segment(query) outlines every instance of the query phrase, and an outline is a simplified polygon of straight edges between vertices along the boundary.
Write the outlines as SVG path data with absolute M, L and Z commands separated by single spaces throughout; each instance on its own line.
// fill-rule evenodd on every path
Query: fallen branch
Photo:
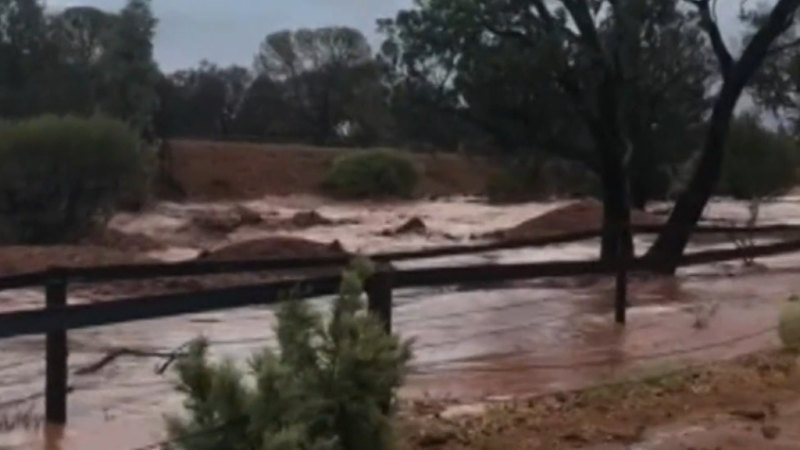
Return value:
M 124 356 L 128 356 L 140 358 L 164 358 L 168 361 L 155 371 L 159 374 L 163 373 L 171 362 L 184 354 L 178 352 L 185 346 L 181 346 L 178 350 L 169 353 L 154 351 L 149 351 L 127 348 L 119 348 L 111 350 L 103 357 L 99 360 L 91 364 L 81 368 L 76 369 L 73 373 L 76 375 L 87 375 L 96 373 L 119 358 Z

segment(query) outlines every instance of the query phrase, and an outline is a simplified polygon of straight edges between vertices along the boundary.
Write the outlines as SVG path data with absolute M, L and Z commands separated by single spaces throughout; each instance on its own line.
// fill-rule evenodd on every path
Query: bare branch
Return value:
M 740 68 L 738 75 L 740 79 L 738 82 L 743 85 L 749 80 L 758 68 L 763 60 L 768 55 L 771 46 L 776 39 L 790 27 L 793 22 L 794 15 L 800 7 L 800 0 L 779 0 L 772 10 L 767 21 L 756 33 L 753 38 L 743 52 L 742 56 L 737 64 Z
M 700 15 L 701 25 L 710 39 L 713 49 L 717 57 L 723 77 L 727 76 L 730 72 L 734 62 L 733 58 L 724 41 L 718 25 L 713 16 L 710 0 L 686 0 L 697 8 Z
M 769 50 L 768 55 L 775 55 L 783 52 L 789 50 L 800 47 L 800 37 L 786 43 L 774 46 Z
M 482 22 L 483 27 L 491 33 L 497 36 L 513 39 L 523 44 L 531 46 L 536 45 L 536 41 L 527 34 L 519 30 L 504 28 L 497 28 L 490 20 L 484 19 Z
M 548 29 L 552 31 L 555 25 L 555 20 L 550 11 L 545 4 L 543 0 L 532 0 L 533 5 L 537 12 L 537 13 Z
M 601 57 L 603 54 L 603 49 L 596 26 L 587 2 L 580 0 L 563 0 L 563 4 L 572 17 L 575 24 L 579 31 L 582 41 L 590 48 L 597 52 Z

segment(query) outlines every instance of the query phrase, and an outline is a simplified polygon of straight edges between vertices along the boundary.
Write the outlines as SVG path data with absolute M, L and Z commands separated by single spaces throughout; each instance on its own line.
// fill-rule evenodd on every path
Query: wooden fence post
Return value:
M 366 290 L 368 298 L 368 311 L 376 317 L 383 323 L 386 333 L 392 333 L 392 284 L 391 267 L 387 265 L 382 265 L 378 269 L 367 281 L 366 286 Z
M 618 262 L 618 267 L 616 277 L 615 315 L 615 319 L 618 324 L 626 324 L 627 294 L 627 288 L 628 280 L 626 264 L 624 260 Z
M 46 421 L 51 424 L 62 425 L 66 423 L 67 417 L 67 387 L 68 377 L 67 368 L 68 354 L 67 333 L 65 329 L 47 333 L 46 340 L 46 378 L 45 395 L 46 399 L 45 412 Z M 46 286 L 46 306 L 48 310 L 59 309 L 65 307 L 67 303 L 66 280 L 63 276 L 54 276 L 48 279 Z
M 620 229 L 618 244 L 618 251 L 616 261 L 616 281 L 615 304 L 615 317 L 616 323 L 623 325 L 626 323 L 626 317 L 628 302 L 627 296 L 628 290 L 628 281 L 629 253 L 635 250 L 626 248 L 627 246 L 623 245 L 625 236 L 624 228 Z
M 368 313 L 379 319 L 383 325 L 386 333 L 391 335 L 392 331 L 392 309 L 393 305 L 392 294 L 392 276 L 391 272 L 392 268 L 390 264 L 381 264 L 373 275 L 366 281 L 366 290 L 368 298 Z M 391 410 L 392 400 L 392 396 L 391 392 L 387 392 L 380 402 L 380 408 L 384 414 L 388 414 Z

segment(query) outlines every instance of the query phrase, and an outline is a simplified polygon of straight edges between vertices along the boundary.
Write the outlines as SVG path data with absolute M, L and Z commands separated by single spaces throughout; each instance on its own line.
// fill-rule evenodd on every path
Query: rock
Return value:
M 469 404 L 467 405 L 457 405 L 446 408 L 439 416 L 443 419 L 451 421 L 462 418 L 475 417 L 479 417 L 485 415 L 487 411 L 487 404 Z
M 420 434 L 417 440 L 417 444 L 421 447 L 437 447 L 442 446 L 456 439 L 457 435 L 453 430 L 440 427 L 436 427 L 424 430 Z
M 427 233 L 428 229 L 424 221 L 418 217 L 413 217 L 397 228 L 384 230 L 381 234 L 384 236 L 393 236 L 407 234 L 423 234 Z
M 737 417 L 750 420 L 757 421 L 762 421 L 766 418 L 766 414 L 763 410 L 759 409 L 752 410 L 741 410 L 731 411 L 730 414 Z
M 221 210 L 216 211 L 205 211 L 193 217 L 192 218 L 192 224 L 204 231 L 219 233 L 229 233 L 236 230 L 241 224 L 241 216 L 230 210 Z
M 264 220 L 260 213 L 242 205 L 237 206 L 225 209 L 211 210 L 203 211 L 192 217 L 192 224 L 202 230 L 217 233 L 230 233 L 242 226 L 249 225 L 258 225 L 264 222 Z
M 239 205 L 234 209 L 235 213 L 239 215 L 241 225 L 256 225 L 261 224 L 264 220 L 260 213 L 250 208 L 243 205 Z
M 492 403 L 511 403 L 515 398 L 514 396 L 508 395 L 496 395 L 494 396 L 490 396 L 486 398 L 486 401 Z
M 762 434 L 765 439 L 772 440 L 776 439 L 780 434 L 781 430 L 779 427 L 772 425 L 764 425 L 761 430 Z
M 298 228 L 308 228 L 316 226 L 331 225 L 335 223 L 334 221 L 321 215 L 315 209 L 310 211 L 302 211 L 295 214 L 290 220 L 291 225 Z

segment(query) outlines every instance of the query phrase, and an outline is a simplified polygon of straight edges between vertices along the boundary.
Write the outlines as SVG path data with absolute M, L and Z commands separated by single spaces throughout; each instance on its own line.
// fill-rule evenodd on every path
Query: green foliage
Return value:
M 380 150 L 373 150 L 348 154 L 336 159 L 327 175 L 324 187 L 335 195 L 351 198 L 396 197 L 408 198 L 412 196 L 419 181 L 419 174 L 413 163 L 407 158 L 395 152 Z
M 758 119 L 752 116 L 743 116 L 732 124 L 725 161 L 723 167 L 719 190 L 721 194 L 748 200 L 759 199 L 779 195 L 794 186 L 797 180 L 798 158 L 798 149 L 792 138 L 786 135 L 766 129 L 758 123 Z
M 486 192 L 489 200 L 494 203 L 507 203 L 548 200 L 554 198 L 595 196 L 599 193 L 599 182 L 596 175 L 578 164 L 568 161 L 553 159 L 527 158 L 514 161 L 503 170 L 493 174 L 487 182 Z
M 380 21 L 380 29 L 387 38 L 380 57 L 395 71 L 394 95 L 412 86 L 432 86 L 424 92 L 429 102 L 465 118 L 491 136 L 500 148 L 522 153 L 544 152 L 588 165 L 600 176 L 603 169 L 599 162 L 608 137 L 618 133 L 620 140 L 630 143 L 631 191 L 639 206 L 652 198 L 664 197 L 670 183 L 667 175 L 696 149 L 697 131 L 709 108 L 705 87 L 712 76 L 702 30 L 689 13 L 676 2 L 644 0 L 622 2 L 554 0 L 532 7 L 532 2 L 508 0 L 418 1 L 412 8 L 399 12 L 394 19 Z M 431 114 L 416 114 L 410 118 L 423 128 L 434 128 Z M 611 90 L 603 80 L 626 79 Z M 591 20 L 590 8 L 603 12 Z
M 178 363 L 179 389 L 185 396 L 185 417 L 169 417 L 167 424 L 172 450 L 252 449 L 267 450 L 379 450 L 391 448 L 391 418 L 382 408 L 402 382 L 411 353 L 410 344 L 386 334 L 378 321 L 365 313 L 360 299 L 366 266 L 362 264 L 344 274 L 340 292 L 328 322 L 305 302 L 288 300 L 277 314 L 278 322 L 276 332 L 280 351 L 265 350 L 253 356 L 246 372 L 238 368 L 229 360 L 214 364 L 208 360 L 206 341 L 198 340 L 191 346 L 188 356 Z
M 369 138 L 369 133 L 374 133 L 380 121 L 375 122 L 383 112 L 379 73 L 372 57 L 372 51 L 366 37 L 357 29 L 335 26 L 312 29 L 286 30 L 269 34 L 263 41 L 255 58 L 255 65 L 258 76 L 266 77 L 282 85 L 283 96 L 290 108 L 285 108 L 276 124 L 264 124 L 273 127 L 290 128 L 294 134 L 306 138 L 311 137 L 315 144 L 328 144 L 335 141 L 343 124 L 353 125 L 363 137 Z
M 83 119 L 72 117 L 45 116 L 38 118 L 0 126 L 0 242 L 27 243 L 55 243 L 79 238 L 93 226 L 106 220 L 120 197 L 143 181 L 143 153 L 137 136 L 121 122 L 104 118 Z
M 779 336 L 784 346 L 789 349 L 796 350 L 800 350 L 800 298 L 792 297 L 782 309 L 779 318 Z
M 121 12 L 110 35 L 108 46 L 98 64 L 101 77 L 99 84 L 100 94 L 100 109 L 107 115 L 123 120 L 143 136 L 148 137 L 152 136 L 153 116 L 157 110 L 159 101 L 156 89 L 159 75 L 158 68 L 153 58 L 153 39 L 157 22 L 152 13 L 149 0 L 128 0 Z

